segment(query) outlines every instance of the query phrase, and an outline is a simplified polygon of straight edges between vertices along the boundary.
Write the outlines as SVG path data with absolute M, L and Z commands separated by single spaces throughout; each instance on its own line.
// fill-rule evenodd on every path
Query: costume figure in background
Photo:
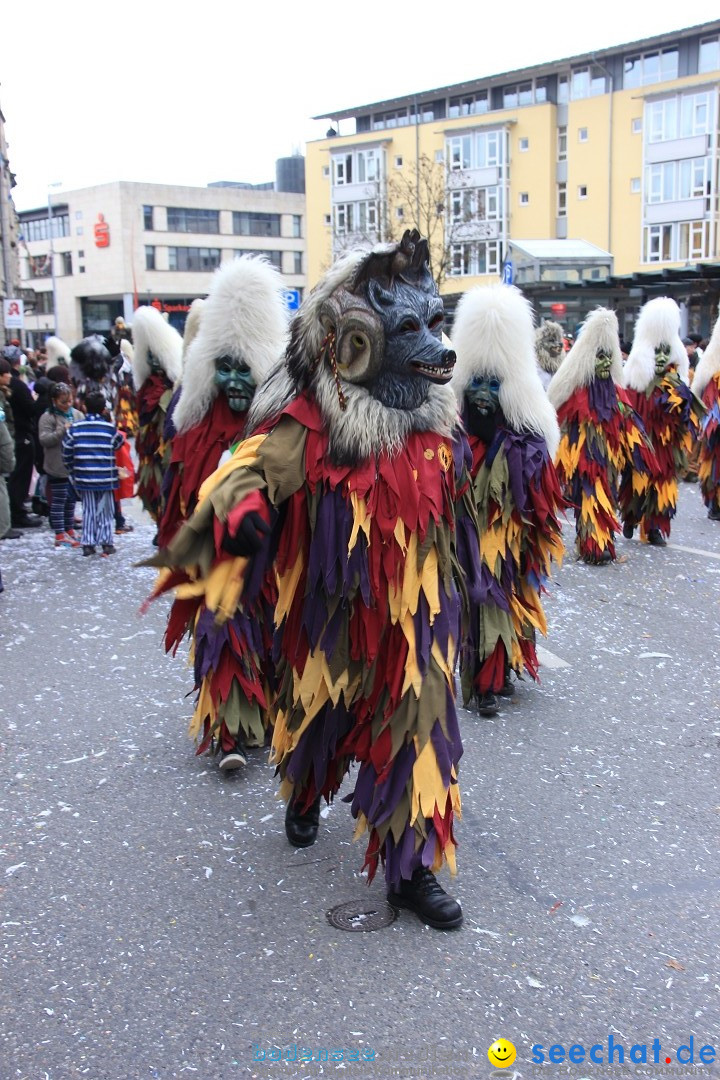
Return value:
M 45 343 L 46 349 L 46 372 L 56 365 L 63 365 L 69 368 L 71 361 L 71 351 L 69 347 L 63 340 L 56 336 L 49 336 Z
M 133 323 L 134 348 L 133 359 L 133 372 L 137 401 L 139 425 L 135 443 L 138 459 L 137 494 L 154 521 L 158 522 L 162 508 L 162 490 L 163 476 L 167 463 L 164 428 L 167 409 L 173 392 L 173 386 L 181 373 L 182 337 L 155 308 L 146 306 L 135 311 Z
M 75 391 L 75 403 L 80 410 L 85 411 L 85 400 L 89 394 L 99 392 L 103 394 L 110 409 L 114 410 L 118 390 L 112 374 L 113 357 L 101 335 L 94 334 L 83 339 L 71 350 L 70 375 Z
M 262 259 L 245 256 L 234 260 L 215 272 L 207 299 L 201 310 L 199 327 L 185 358 L 180 395 L 173 413 L 174 433 L 166 482 L 166 500 L 159 530 L 159 545 L 166 547 L 179 527 L 194 512 L 202 483 L 218 466 L 223 455 L 242 438 L 248 411 L 256 389 L 282 357 L 287 340 L 287 311 L 283 298 L 284 285 L 278 272 Z
M 671 298 L 659 297 L 644 304 L 637 322 L 632 350 L 624 368 L 624 378 L 629 401 L 639 416 L 653 445 L 659 468 L 658 478 L 651 486 L 641 512 L 637 507 L 623 508 L 623 536 L 630 538 L 639 523 L 641 539 L 655 546 L 665 546 L 677 508 L 678 476 L 686 471 L 693 438 L 699 434 L 699 421 L 704 411 L 702 404 L 688 388 L 688 356 L 679 336 L 680 316 L 678 305 Z M 629 483 L 636 487 L 636 468 L 633 464 Z
M 548 388 L 550 381 L 562 362 L 565 354 L 564 330 L 559 323 L 551 321 L 545 321 L 535 331 L 535 349 L 540 379 L 544 389 Z
M 122 338 L 119 345 L 120 351 L 114 366 L 115 381 L 117 386 L 117 399 L 115 415 L 117 427 L 129 438 L 133 438 L 136 434 L 139 426 L 137 402 L 134 386 L 133 373 L 133 363 L 134 347 L 128 338 Z
M 598 308 L 587 317 L 579 336 L 550 383 L 547 396 L 557 412 L 562 434 L 555 464 L 567 499 L 574 506 L 577 554 L 588 564 L 606 564 L 616 559 L 614 538 L 620 527 L 617 518 L 618 499 L 625 513 L 635 512 L 640 518 L 652 484 L 658 479 L 658 463 L 640 420 L 632 408 L 622 385 L 623 373 L 616 314 L 607 308 Z
M 517 288 L 498 285 L 474 289 L 460 297 L 452 335 L 458 361 L 452 378 L 472 451 L 472 490 L 477 510 L 482 571 L 479 604 L 473 608 L 468 637 L 460 659 L 464 701 L 476 700 L 481 715 L 492 716 L 498 711 L 497 695 L 513 695 L 512 670 L 520 678 L 524 670 L 537 679 L 536 629 L 545 634 L 547 629 L 541 598 L 553 560 L 560 561 L 564 550 L 558 512 L 564 505 L 553 462 L 559 438 L 556 416 L 541 383 L 535 361 L 532 309 Z
M 284 285 L 278 272 L 262 259 L 242 256 L 216 271 L 200 314 L 199 324 L 185 359 L 179 400 L 174 410 L 170 462 L 165 479 L 165 503 L 158 530 L 159 546 L 166 548 L 184 521 L 195 511 L 202 483 L 215 471 L 224 455 L 243 438 L 248 411 L 258 385 L 282 358 L 287 341 L 287 309 L 283 300 Z M 271 574 L 264 583 L 252 615 L 253 666 L 262 680 L 249 696 L 244 690 L 243 653 L 235 648 L 237 639 L 244 640 L 246 629 L 239 623 L 235 636 L 232 622 L 220 631 L 210 619 L 197 628 L 195 641 L 196 683 L 208 682 L 215 705 L 213 712 L 196 713 L 189 732 L 198 740 L 198 754 L 212 747 L 217 752 L 219 768 L 225 773 L 247 764 L 247 746 L 263 745 L 269 723 L 268 702 L 273 677 L 271 660 L 273 617 L 277 590 Z M 175 651 L 186 628 L 187 616 L 179 623 L 171 618 L 166 636 L 166 649 Z M 236 671 L 236 677 L 225 683 L 227 671 Z
M 170 483 L 169 469 L 172 453 L 172 441 L 176 433 L 174 422 L 174 412 L 179 400 L 182 389 L 182 375 L 188 350 L 199 329 L 201 313 L 205 302 L 202 298 L 196 298 L 192 303 L 186 318 L 182 340 L 181 367 L 181 374 L 175 382 L 172 395 L 166 412 L 163 435 L 166 446 L 166 459 L 168 466 L 163 479 L 163 508 L 166 504 L 167 491 Z
M 246 620 L 272 561 L 279 579 L 274 653 L 278 686 L 272 756 L 287 800 L 286 832 L 291 843 L 305 847 L 316 840 L 321 796 L 331 801 L 353 761 L 360 762 L 351 804 L 359 835 L 369 833 L 365 862 L 371 879 L 383 860 L 392 903 L 410 908 L 431 925 L 446 928 L 461 924 L 461 907 L 443 891 L 433 874 L 446 861 L 454 868 L 453 818 L 460 806 L 456 772 L 462 750 L 455 708 L 453 674 L 461 629 L 461 594 L 455 581 L 477 572 L 477 534 L 467 493 L 467 445 L 458 426 L 456 402 L 449 384 L 455 357 L 440 341 L 444 310 L 427 267 L 427 242 L 407 231 L 400 244 L 347 255 L 324 276 L 294 320 L 286 359 L 256 396 L 248 423 L 258 427 L 205 485 L 196 512 L 157 561 L 174 568 L 167 585 L 181 584 L 178 603 L 203 601 L 195 620 L 195 638 L 208 623 L 229 627 L 237 609 Z M 252 626 L 235 622 L 235 632 L 253 670 Z M 203 681 L 199 707 L 215 709 L 211 685 Z
M 708 510 L 708 516 L 711 520 L 720 521 L 720 317 L 716 321 L 709 343 L 697 364 L 693 386 L 693 391 L 702 401 L 707 410 L 701 425 L 698 475 L 703 499 Z

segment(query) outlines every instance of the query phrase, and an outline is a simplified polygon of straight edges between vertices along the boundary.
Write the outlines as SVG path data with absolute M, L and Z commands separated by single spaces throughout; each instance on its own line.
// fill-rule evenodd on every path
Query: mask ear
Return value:
M 363 299 L 345 291 L 338 291 L 323 306 L 321 313 L 323 325 L 335 333 L 335 361 L 338 373 L 342 379 L 355 384 L 364 384 L 376 377 L 382 366 L 385 344 L 384 329 L 380 318 Z

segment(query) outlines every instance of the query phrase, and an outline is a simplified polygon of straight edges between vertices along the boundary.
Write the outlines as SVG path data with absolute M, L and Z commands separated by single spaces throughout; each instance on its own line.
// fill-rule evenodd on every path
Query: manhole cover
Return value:
M 397 913 L 393 907 L 384 901 L 377 903 L 353 901 L 338 905 L 326 912 L 329 923 L 339 929 L 352 932 L 366 932 L 378 930 L 391 925 L 397 917 Z

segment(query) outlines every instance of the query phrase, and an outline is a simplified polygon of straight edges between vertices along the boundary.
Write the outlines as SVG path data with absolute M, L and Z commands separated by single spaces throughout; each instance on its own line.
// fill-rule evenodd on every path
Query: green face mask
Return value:
M 670 361 L 671 352 L 670 346 L 662 342 L 657 348 L 655 355 L 655 371 L 657 375 L 663 375 Z
M 223 356 L 215 359 L 215 382 L 221 392 L 225 393 L 229 407 L 235 411 L 246 412 L 249 407 L 254 395 L 256 384 L 248 366 L 242 361 L 229 356 Z
M 595 373 L 598 378 L 606 379 L 610 376 L 612 361 L 611 355 L 603 349 L 599 349 L 596 354 L 595 369 Z

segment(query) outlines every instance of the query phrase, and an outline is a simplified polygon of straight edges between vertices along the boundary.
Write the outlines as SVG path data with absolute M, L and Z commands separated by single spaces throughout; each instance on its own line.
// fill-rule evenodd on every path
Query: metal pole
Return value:
M 57 336 L 59 336 L 56 280 L 54 262 L 54 250 L 52 228 L 53 216 L 52 218 L 51 195 L 50 189 L 48 192 L 48 223 L 49 245 L 49 254 L 52 282 L 53 308 L 53 333 Z

